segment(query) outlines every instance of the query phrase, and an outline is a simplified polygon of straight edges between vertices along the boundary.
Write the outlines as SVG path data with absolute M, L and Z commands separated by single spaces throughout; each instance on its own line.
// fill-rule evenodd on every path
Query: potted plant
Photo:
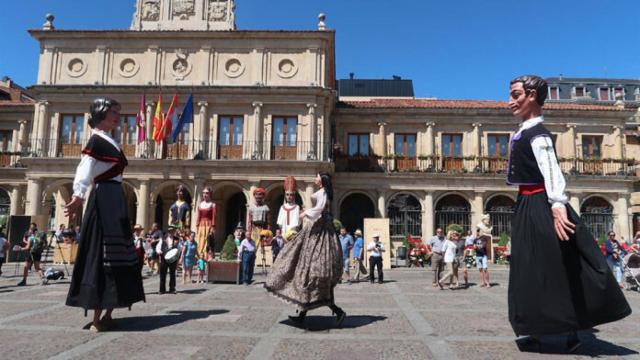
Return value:
M 221 253 L 220 260 L 211 260 L 208 264 L 208 282 L 230 282 L 238 284 L 240 283 L 240 262 L 237 258 L 237 246 L 233 235 L 229 235 L 224 244 Z

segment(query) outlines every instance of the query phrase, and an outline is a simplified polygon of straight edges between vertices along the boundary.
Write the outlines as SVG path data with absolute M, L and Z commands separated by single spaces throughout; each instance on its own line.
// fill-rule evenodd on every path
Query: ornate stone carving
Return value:
M 176 52 L 176 60 L 172 64 L 171 68 L 174 75 L 177 80 L 182 80 L 187 75 L 188 75 L 191 69 L 191 65 L 188 60 L 188 53 L 181 49 L 177 49 Z
M 118 67 L 118 71 L 121 76 L 128 78 L 133 77 L 137 73 L 139 69 L 139 65 L 134 59 L 130 58 L 126 58 L 120 62 L 120 64 Z
M 209 0 L 209 8 L 208 15 L 209 21 L 213 20 L 214 21 L 225 21 L 227 17 L 227 12 L 228 4 L 226 0 Z
M 144 0 L 142 7 L 141 16 L 142 21 L 158 21 L 160 13 L 160 0 Z
M 69 61 L 67 65 L 67 72 L 69 76 L 74 77 L 79 77 L 83 75 L 86 71 L 87 67 L 84 61 L 78 58 L 74 58 Z
M 290 78 L 296 75 L 298 68 L 294 61 L 290 59 L 283 59 L 278 63 L 277 74 L 282 78 Z
M 187 20 L 191 16 L 195 15 L 195 0 L 173 0 L 173 6 L 172 8 L 173 12 L 173 16 L 178 17 L 182 20 Z
M 231 78 L 236 78 L 242 75 L 244 71 L 245 67 L 239 59 L 235 58 L 231 58 L 226 62 L 224 67 L 224 71 L 227 76 Z

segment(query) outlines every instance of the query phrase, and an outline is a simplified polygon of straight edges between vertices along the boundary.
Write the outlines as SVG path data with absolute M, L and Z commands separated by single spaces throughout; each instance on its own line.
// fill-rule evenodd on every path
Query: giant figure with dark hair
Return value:
M 130 307 L 134 303 L 145 300 L 141 275 L 134 246 L 132 233 L 124 193 L 122 188 L 123 172 L 128 162 L 119 145 L 107 134 L 119 125 L 121 105 L 116 101 L 106 98 L 98 98 L 91 103 L 89 124 L 92 128 L 92 134 L 87 144 L 82 151 L 82 157 L 77 169 L 73 185 L 73 198 L 65 207 L 65 213 L 73 217 L 84 200 L 87 189 L 93 184 L 93 190 L 89 197 L 83 220 L 81 239 L 66 304 L 72 306 L 95 311 L 91 330 L 97 332 L 105 330 L 113 325 L 112 312 L 114 308 Z M 102 310 L 106 310 L 105 316 L 101 319 Z
M 521 345 L 526 344 L 540 345 L 540 335 L 546 335 L 568 333 L 567 351 L 573 352 L 581 345 L 577 331 L 621 319 L 630 314 L 631 310 L 590 232 L 569 204 L 565 191 L 566 183 L 557 161 L 551 134 L 544 126 L 542 110 L 547 94 L 547 83 L 538 76 L 522 76 L 511 81 L 509 106 L 513 114 L 522 121 L 518 130 L 512 138 L 506 183 L 519 186 L 519 192 L 512 224 L 511 259 L 508 295 L 509 319 L 516 335 L 530 335 L 518 341 Z
M 328 306 L 336 316 L 336 325 L 340 327 L 347 314 L 339 307 L 335 305 L 334 296 L 334 289 L 341 277 L 343 272 L 342 251 L 330 211 L 333 194 L 333 189 L 330 175 L 324 171 L 316 175 L 315 184 L 320 188 L 312 196 L 313 206 L 303 212 L 300 217 L 304 219 L 303 228 L 286 243 L 273 264 L 271 272 L 267 276 L 265 287 L 270 293 L 284 300 L 297 306 L 298 316 L 290 316 L 290 320 L 296 323 L 303 323 L 308 310 L 314 309 L 322 306 Z

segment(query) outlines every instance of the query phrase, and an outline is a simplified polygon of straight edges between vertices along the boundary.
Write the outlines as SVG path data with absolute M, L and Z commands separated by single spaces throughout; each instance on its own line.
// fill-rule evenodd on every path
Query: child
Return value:
M 447 237 L 443 244 L 442 251 L 444 253 L 445 273 L 438 283 L 441 290 L 445 289 L 443 285 L 446 280 L 451 280 L 452 276 L 455 283 L 458 283 L 458 279 L 456 274 L 454 274 L 453 267 L 453 263 L 455 259 L 456 253 L 457 243 L 459 236 L 458 232 L 451 230 L 447 233 Z M 450 281 L 449 289 L 453 289 Z
M 189 283 L 193 282 L 192 281 L 192 271 L 196 261 L 196 258 L 199 258 L 199 254 L 197 254 L 197 244 L 194 238 L 196 234 L 192 232 L 190 237 L 183 243 L 182 252 L 183 272 L 182 276 L 183 284 L 186 284 L 187 275 L 189 279 Z
M 251 239 L 249 230 L 247 231 L 244 239 L 241 243 L 238 249 L 238 259 L 241 260 L 241 280 L 245 285 L 249 285 L 252 281 L 252 279 L 255 263 L 256 253 L 256 246 L 255 242 Z
M 198 278 L 197 281 L 199 283 L 205 283 L 204 277 L 206 265 L 205 259 L 200 257 L 197 261 Z

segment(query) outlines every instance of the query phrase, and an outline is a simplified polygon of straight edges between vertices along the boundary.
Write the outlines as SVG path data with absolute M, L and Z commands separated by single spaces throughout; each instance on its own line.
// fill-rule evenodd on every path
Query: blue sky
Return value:
M 545 0 L 525 1 L 503 0 L 395 0 L 237 0 L 236 20 L 239 29 L 316 29 L 318 12 L 327 13 L 327 26 L 337 30 L 337 78 L 347 78 L 352 71 L 357 78 L 390 78 L 395 75 L 414 80 L 416 96 L 452 99 L 506 99 L 509 79 L 524 73 L 534 73 L 544 76 L 640 78 L 640 0 Z M 34 84 L 37 76 L 38 44 L 27 34 L 26 29 L 42 27 L 47 11 L 56 15 L 55 26 L 60 29 L 122 29 L 130 26 L 135 0 L 2 0 L 3 15 L 0 25 L 0 75 L 8 75 L 23 86 Z

